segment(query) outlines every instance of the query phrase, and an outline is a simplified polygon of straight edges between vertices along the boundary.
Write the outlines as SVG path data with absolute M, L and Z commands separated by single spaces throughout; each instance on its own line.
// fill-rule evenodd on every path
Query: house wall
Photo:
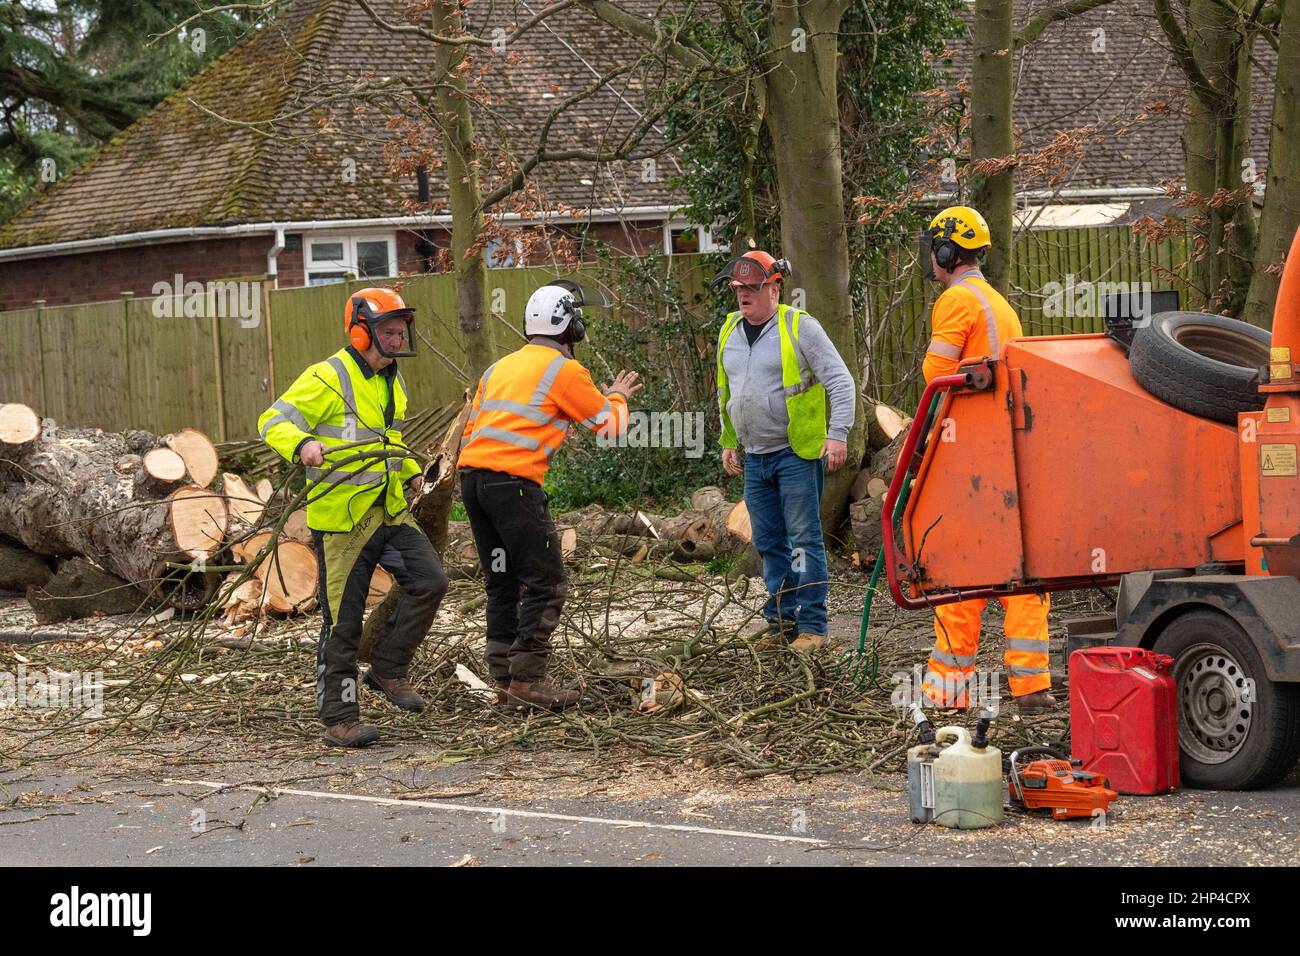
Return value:
M 176 274 L 181 274 L 185 283 L 265 274 L 272 236 L 268 234 L 152 244 L 0 262 L 0 311 L 26 308 L 42 298 L 48 306 L 108 301 L 128 291 L 138 296 L 152 295 L 155 284 L 162 281 L 174 284 Z M 662 250 L 662 222 L 645 220 L 633 222 L 597 222 L 585 227 L 586 236 L 604 243 L 620 255 Z M 277 256 L 280 289 L 304 285 L 302 233 L 287 234 L 288 244 Z M 415 230 L 397 229 L 397 265 L 402 273 L 426 272 L 424 261 L 416 250 L 421 238 Z M 432 244 L 443 249 L 449 245 L 450 233 L 445 229 L 430 230 Z M 582 260 L 594 260 L 596 247 L 592 241 L 578 241 Z M 582 231 L 564 227 L 576 237 Z

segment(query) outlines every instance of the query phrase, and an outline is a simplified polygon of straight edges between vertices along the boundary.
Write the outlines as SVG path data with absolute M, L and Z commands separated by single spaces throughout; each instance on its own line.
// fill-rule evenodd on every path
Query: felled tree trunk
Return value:
M 43 587 L 54 573 L 47 563 L 27 549 L 4 542 L 0 542 L 0 591 L 24 592 L 31 587 Z
M 122 579 L 99 568 L 83 558 L 76 557 L 61 563 L 58 572 L 43 585 L 30 587 L 26 594 L 28 602 L 35 612 L 37 623 L 46 624 L 89 617 L 131 613 L 140 608 L 143 602 L 139 591 Z
M 93 429 L 57 429 L 47 420 L 37 437 L 17 444 L 0 442 L 0 535 L 19 542 L 41 557 L 84 557 L 135 586 L 143 594 L 165 599 L 177 606 L 191 606 L 211 589 L 203 580 L 202 564 L 222 546 L 227 524 L 227 506 L 219 495 L 195 486 L 181 486 L 161 497 L 157 481 L 138 481 L 131 467 L 119 468 L 121 460 L 143 455 L 163 442 L 145 432 L 130 432 L 126 437 Z M 169 564 L 196 565 L 198 575 L 169 568 Z

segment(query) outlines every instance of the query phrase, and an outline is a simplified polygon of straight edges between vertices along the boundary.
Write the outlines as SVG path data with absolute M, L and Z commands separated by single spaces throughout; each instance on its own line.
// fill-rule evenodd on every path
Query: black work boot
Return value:
M 378 740 L 380 735 L 378 729 L 373 726 L 362 723 L 355 719 L 327 726 L 323 739 L 328 745 L 347 748 L 359 748 L 364 747 Z
M 378 676 L 371 668 L 363 678 L 363 683 L 385 696 L 390 702 L 401 709 L 414 712 L 421 712 L 425 707 L 425 701 L 414 689 L 407 677 L 385 679 Z
M 516 679 L 511 681 L 507 691 L 508 703 L 518 710 L 531 706 L 554 710 L 566 708 L 578 703 L 582 694 L 576 689 L 559 687 L 542 679 L 534 681 L 521 681 Z
M 1014 698 L 1014 702 L 1020 712 L 1039 712 L 1047 710 L 1056 705 L 1057 701 L 1049 691 L 1045 690 Z

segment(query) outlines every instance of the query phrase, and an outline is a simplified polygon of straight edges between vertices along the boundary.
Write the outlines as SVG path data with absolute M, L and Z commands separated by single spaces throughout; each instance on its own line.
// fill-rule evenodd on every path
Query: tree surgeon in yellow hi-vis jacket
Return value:
M 1013 306 L 984 279 L 980 265 L 992 239 L 985 219 L 971 207 L 955 206 L 941 211 L 930 223 L 931 263 L 935 278 L 947 287 L 934 304 L 932 315 L 932 337 L 922 366 L 925 381 L 955 372 L 963 360 L 987 356 L 997 360 L 1007 340 L 1023 336 L 1022 326 Z M 1029 594 L 1000 598 L 1005 611 L 1004 665 L 1011 695 L 1021 711 L 1042 710 L 1056 703 L 1049 691 L 1051 684 L 1048 653 L 1048 616 L 1050 605 L 1047 595 Z M 940 706 L 964 708 L 968 705 L 967 685 L 974 672 L 985 599 L 977 599 L 936 606 L 935 611 L 936 641 L 923 687 L 926 696 Z
M 402 430 L 408 395 L 395 358 L 414 354 L 408 345 L 414 313 L 392 289 L 368 288 L 353 293 L 345 308 L 344 330 L 350 343 L 332 356 L 309 367 L 258 420 L 261 438 L 286 460 L 303 462 L 308 482 L 307 520 L 319 564 L 319 598 L 323 621 L 318 647 L 316 695 L 327 744 L 362 748 L 378 739 L 378 730 L 359 721 L 357 656 L 370 581 L 377 563 L 390 572 L 402 589 L 401 601 L 375 641 L 364 682 L 403 710 L 420 711 L 425 705 L 407 678 L 410 661 L 428 630 L 447 587 L 447 578 L 431 545 L 408 511 L 404 492 L 408 483 L 415 492 L 423 480 L 414 458 L 403 456 Z M 348 461 L 362 453 L 384 451 L 400 454 Z

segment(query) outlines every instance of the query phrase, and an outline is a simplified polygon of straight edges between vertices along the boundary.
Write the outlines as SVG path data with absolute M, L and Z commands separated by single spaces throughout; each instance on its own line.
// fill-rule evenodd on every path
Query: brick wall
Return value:
M 128 291 L 140 296 L 151 295 L 154 285 L 162 280 L 172 284 L 178 272 L 187 283 L 266 273 L 266 257 L 274 238 L 269 234 L 154 244 L 0 262 L 0 311 L 29 307 L 35 299 L 44 299 L 49 306 L 111 300 Z M 600 222 L 579 229 L 564 227 L 578 242 L 583 260 L 595 258 L 594 243 L 580 240 L 582 234 L 601 241 L 620 254 L 639 254 L 662 249 L 662 224 L 656 221 Z M 286 238 L 294 248 L 287 247 L 276 257 L 281 288 L 304 285 L 302 234 L 289 234 Z M 397 229 L 398 268 L 405 273 L 425 272 L 424 262 L 416 247 L 423 239 L 415 230 Z M 450 232 L 440 229 L 428 231 L 430 240 L 437 248 L 449 246 Z

